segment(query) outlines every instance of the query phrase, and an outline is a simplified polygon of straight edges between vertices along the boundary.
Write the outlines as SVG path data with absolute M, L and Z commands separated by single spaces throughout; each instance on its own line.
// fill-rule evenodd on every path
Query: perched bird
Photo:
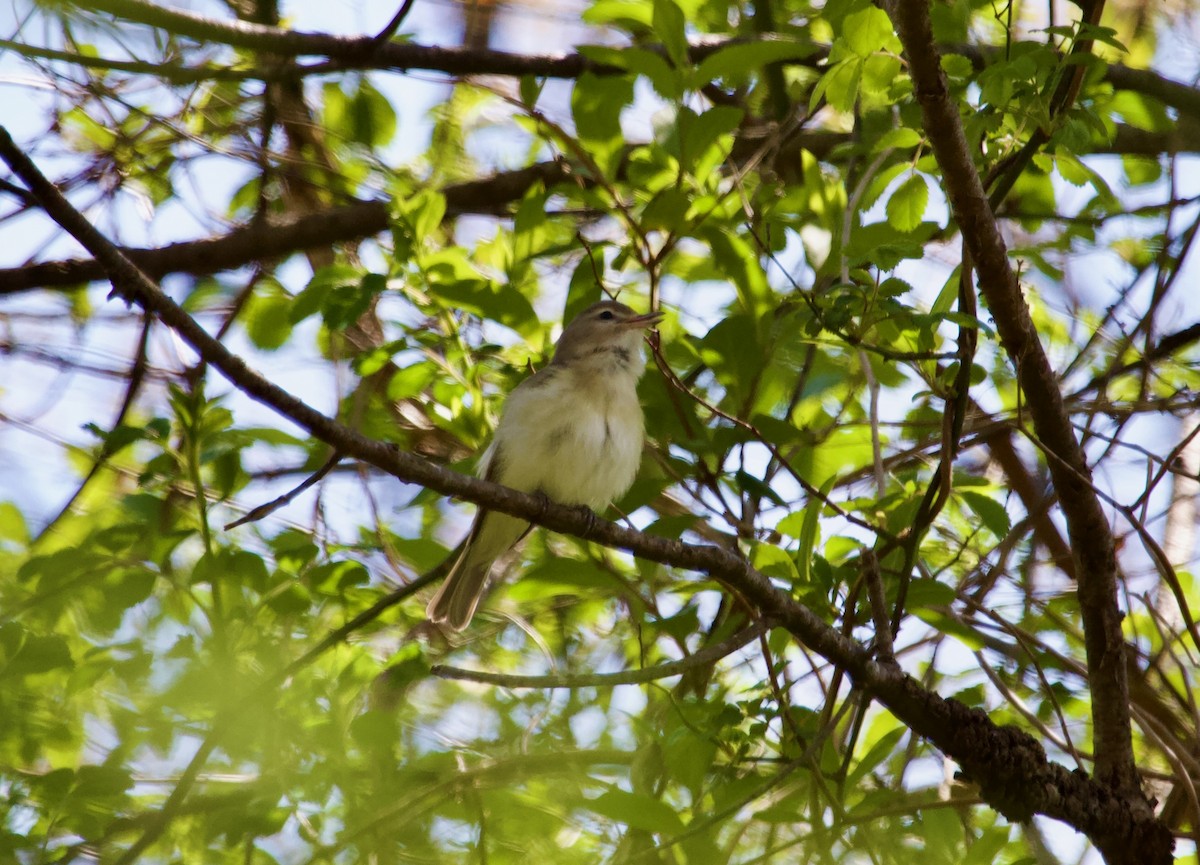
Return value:
M 558 340 L 551 363 L 516 387 L 507 399 L 492 443 L 481 461 L 480 473 L 485 479 L 529 493 L 541 492 L 558 503 L 601 510 L 628 490 L 635 477 L 643 448 L 644 422 L 635 387 L 646 366 L 641 344 L 643 332 L 661 320 L 661 313 L 638 314 L 619 302 L 605 301 L 590 306 L 569 323 Z M 429 620 L 461 631 L 468 625 L 480 600 L 494 561 L 525 536 L 531 527 L 525 520 L 480 508 L 460 556 L 426 610 Z

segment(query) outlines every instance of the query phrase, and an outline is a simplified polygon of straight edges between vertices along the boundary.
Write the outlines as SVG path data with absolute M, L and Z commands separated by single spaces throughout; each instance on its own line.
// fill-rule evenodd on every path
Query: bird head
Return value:
M 633 368 L 639 375 L 644 365 L 641 356 L 640 346 L 643 332 L 658 323 L 664 317 L 661 312 L 639 314 L 627 306 L 615 301 L 604 301 L 592 305 L 583 311 L 566 326 L 557 343 L 553 363 L 560 364 L 594 361 L 602 365 L 612 361 Z

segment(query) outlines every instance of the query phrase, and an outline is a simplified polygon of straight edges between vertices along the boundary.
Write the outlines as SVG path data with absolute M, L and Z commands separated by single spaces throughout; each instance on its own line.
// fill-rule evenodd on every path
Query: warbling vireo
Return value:
M 603 509 L 630 488 L 638 469 L 643 446 L 644 422 L 635 387 L 646 366 L 641 346 L 643 331 L 660 321 L 661 313 L 638 314 L 621 303 L 606 301 L 591 305 L 567 325 L 556 345 L 551 363 L 516 387 L 508 397 L 492 443 L 481 460 L 480 473 L 483 478 L 529 493 L 540 492 L 561 504 Z M 461 631 L 468 625 L 482 596 L 494 561 L 522 538 L 531 528 L 525 520 L 480 508 L 460 556 L 426 610 L 429 620 Z

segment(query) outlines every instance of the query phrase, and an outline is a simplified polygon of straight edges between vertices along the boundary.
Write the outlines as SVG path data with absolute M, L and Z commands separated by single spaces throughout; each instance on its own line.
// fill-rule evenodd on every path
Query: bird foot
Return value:
M 532 493 L 539 501 L 540 507 L 539 517 L 544 519 L 552 506 L 565 507 L 574 512 L 585 520 L 585 527 L 578 535 L 586 539 L 590 537 L 598 526 L 598 516 L 592 509 L 585 505 L 563 505 L 552 499 L 541 490 L 537 490 Z
M 598 526 L 598 518 L 596 513 L 590 508 L 585 505 L 575 505 L 570 508 L 581 516 L 585 521 L 585 526 L 579 537 L 586 538 L 590 538 Z

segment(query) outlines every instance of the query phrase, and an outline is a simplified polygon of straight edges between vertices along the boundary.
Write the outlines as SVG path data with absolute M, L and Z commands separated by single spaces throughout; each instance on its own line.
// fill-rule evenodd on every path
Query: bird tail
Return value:
M 442 586 L 427 607 L 427 616 L 433 623 L 443 623 L 460 632 L 468 625 L 481 599 L 494 561 L 523 537 L 531 527 L 525 521 L 502 514 L 483 510 L 478 513 L 462 553 Z
M 463 631 L 470 622 L 483 594 L 492 563 L 491 559 L 480 561 L 467 548 L 458 560 L 443 584 L 427 606 L 427 616 L 430 621 L 437 624 L 443 623 L 456 631 Z

